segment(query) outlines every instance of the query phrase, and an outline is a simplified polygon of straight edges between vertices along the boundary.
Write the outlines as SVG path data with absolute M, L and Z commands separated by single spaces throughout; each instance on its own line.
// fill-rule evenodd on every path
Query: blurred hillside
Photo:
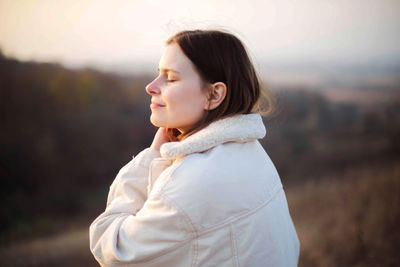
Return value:
M 98 204 L 96 211 L 85 210 L 85 203 L 101 189 L 101 197 L 116 173 L 132 156 L 149 144 L 156 129 L 144 119 L 149 117 L 148 100 L 144 96 L 144 83 L 150 78 L 142 77 L 124 77 L 113 74 L 102 73 L 89 69 L 73 71 L 54 64 L 22 63 L 15 60 L 0 57 L 0 97 L 1 105 L 0 161 L 1 187 L 0 244 L 5 244 L 43 233 L 47 234 L 59 230 L 65 220 L 77 214 L 97 214 L 103 206 Z
M 400 147 L 400 89 L 384 91 L 379 89 L 366 91 L 349 88 L 350 93 L 360 97 L 342 98 L 342 90 L 335 91 L 330 88 L 306 88 L 300 87 L 282 87 L 274 91 L 277 98 L 276 115 L 267 123 L 268 135 L 262 142 L 273 159 L 284 181 L 291 183 L 302 183 L 304 178 L 310 176 L 317 177 L 321 174 L 330 171 L 336 171 L 351 166 L 376 162 L 386 161 L 397 157 Z M 378 91 L 380 96 L 366 100 L 364 96 L 369 93 L 374 96 Z
M 104 210 L 108 188 L 120 168 L 139 152 L 150 144 L 156 129 L 150 123 L 149 96 L 145 94 L 144 87 L 154 77 L 116 74 L 87 69 L 71 70 L 60 65 L 17 61 L 0 55 L 0 174 L 1 180 L 0 255 L 8 255 L 11 263 L 19 255 L 26 255 L 26 261 L 8 265 L 43 266 L 44 262 L 58 262 L 65 257 L 70 259 L 65 265 L 94 264 L 88 250 L 86 229 L 96 216 Z M 369 215 L 373 225 L 395 234 L 387 246 L 399 245 L 399 231 L 393 222 L 398 222 L 400 217 L 398 182 L 400 178 L 397 170 L 383 173 L 381 193 L 369 194 L 375 187 L 374 181 L 381 169 L 392 168 L 399 162 L 400 140 L 400 80 L 389 80 L 382 74 L 369 79 L 359 78 L 342 81 L 339 76 L 314 80 L 312 84 L 294 78 L 289 84 L 276 79 L 269 86 L 276 97 L 275 113 L 264 119 L 268 134 L 261 142 L 275 164 L 288 191 L 288 198 L 300 236 L 305 245 L 302 249 L 303 266 L 346 266 L 363 262 L 350 255 L 356 253 L 385 253 L 395 262 L 395 250 L 373 246 L 369 242 L 383 242 L 388 232 L 371 236 L 360 243 L 358 234 L 355 238 L 356 247 L 327 258 L 326 254 L 335 246 L 337 251 L 347 239 L 319 236 L 333 229 L 340 232 L 347 219 L 345 215 L 337 225 L 329 225 L 337 215 L 327 213 L 321 222 L 320 233 L 307 231 L 309 220 L 336 205 L 337 198 L 352 192 L 351 188 L 362 186 L 364 175 L 370 186 L 360 193 L 362 200 L 353 203 L 355 211 L 362 205 L 381 205 L 375 198 L 381 198 L 392 182 L 396 181 L 395 193 L 387 196 L 394 203 L 390 212 L 391 220 L 385 220 Z M 49 249 L 42 242 L 48 238 L 57 247 L 69 246 L 78 248 L 45 256 L 42 262 L 37 258 Z M 325 207 L 313 206 L 316 202 L 323 201 L 326 195 Z M 342 193 L 333 191 L 328 188 L 344 188 Z M 340 209 L 346 214 L 346 206 L 341 204 Z M 353 224 L 355 228 L 370 227 Z M 314 188 L 308 185 L 318 183 Z M 313 241 L 306 240 L 311 235 Z M 321 258 L 326 260 L 322 265 Z

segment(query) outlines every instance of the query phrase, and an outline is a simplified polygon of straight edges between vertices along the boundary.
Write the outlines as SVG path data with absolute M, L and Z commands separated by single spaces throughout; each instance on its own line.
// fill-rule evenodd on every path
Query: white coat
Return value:
M 123 167 L 110 187 L 106 209 L 90 226 L 90 249 L 97 261 L 103 266 L 185 267 L 194 266 L 244 266 L 254 267 L 263 266 L 284 267 L 297 266 L 300 243 L 289 212 L 286 197 L 277 171 L 269 157 L 257 139 L 263 138 L 266 131 L 260 114 L 236 115 L 216 121 L 207 127 L 179 142 L 164 143 L 159 151 L 147 147 Z

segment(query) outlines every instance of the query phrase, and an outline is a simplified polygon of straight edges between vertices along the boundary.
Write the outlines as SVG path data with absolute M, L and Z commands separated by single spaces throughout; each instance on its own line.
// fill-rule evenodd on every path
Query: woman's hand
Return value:
M 170 142 L 170 141 L 166 133 L 166 129 L 164 127 L 160 127 L 156 133 L 153 141 L 151 145 L 151 148 L 153 148 L 159 151 L 162 144 L 167 143 L 165 142 Z

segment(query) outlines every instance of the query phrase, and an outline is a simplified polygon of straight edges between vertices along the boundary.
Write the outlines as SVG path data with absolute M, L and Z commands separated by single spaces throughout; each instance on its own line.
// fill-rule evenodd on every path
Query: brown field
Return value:
M 288 200 L 293 218 L 301 241 L 300 266 L 400 266 L 400 255 L 397 250 L 400 246 L 400 160 L 394 163 L 377 166 L 364 167 L 360 169 L 349 169 L 341 173 L 324 177 L 318 181 L 312 180 L 301 186 L 287 189 Z

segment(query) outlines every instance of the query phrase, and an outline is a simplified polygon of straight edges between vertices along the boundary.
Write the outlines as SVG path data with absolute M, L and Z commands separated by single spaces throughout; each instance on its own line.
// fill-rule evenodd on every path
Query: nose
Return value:
M 159 94 L 160 92 L 160 88 L 159 90 L 156 80 L 157 82 L 157 78 L 155 79 L 151 82 L 148 84 L 147 84 L 145 88 L 147 93 L 150 95 Z

